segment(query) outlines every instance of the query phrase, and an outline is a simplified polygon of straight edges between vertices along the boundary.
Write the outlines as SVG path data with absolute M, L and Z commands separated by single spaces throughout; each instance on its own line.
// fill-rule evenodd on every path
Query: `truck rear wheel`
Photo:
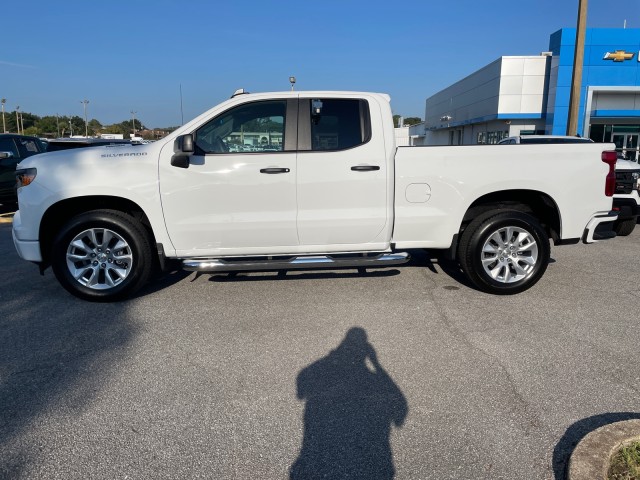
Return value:
M 632 217 L 634 218 L 621 221 L 617 221 L 614 225 L 614 230 L 618 236 L 627 236 L 631 234 L 635 228 L 637 221 L 637 217 Z
M 533 286 L 542 276 L 546 270 L 550 256 L 550 249 L 548 236 L 537 220 L 532 216 L 522 212 L 494 210 L 481 215 L 472 221 L 462 233 L 458 250 L 458 260 L 463 270 L 474 285 L 481 290 L 493 294 L 513 294 L 521 292 Z
M 147 233 L 129 216 L 121 212 L 112 210 L 94 210 L 73 217 L 60 231 L 52 244 L 51 263 L 55 275 L 64 288 L 77 297 L 92 301 L 110 301 L 122 299 L 132 294 L 145 284 L 152 270 L 152 253 Z

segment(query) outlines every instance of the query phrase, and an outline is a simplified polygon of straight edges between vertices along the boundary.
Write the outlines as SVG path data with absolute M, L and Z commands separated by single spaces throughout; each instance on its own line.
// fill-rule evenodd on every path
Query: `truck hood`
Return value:
M 640 170 L 640 164 L 637 163 L 632 161 L 622 159 L 618 159 L 615 166 L 615 170 L 617 171 Z
M 131 145 L 114 145 L 87 147 L 56 151 L 54 152 L 46 152 L 26 158 L 18 164 L 17 168 L 37 168 L 44 165 L 51 167 L 51 164 L 60 164 L 79 163 L 83 164 L 92 163 L 96 163 L 101 165 L 115 159 L 119 160 L 136 159 L 140 160 L 149 157 L 153 151 L 162 147 L 154 144 L 161 142 L 155 142 L 151 144 Z

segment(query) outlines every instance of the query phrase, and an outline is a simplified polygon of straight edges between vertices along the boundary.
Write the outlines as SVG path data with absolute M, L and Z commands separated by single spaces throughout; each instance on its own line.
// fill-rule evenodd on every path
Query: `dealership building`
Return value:
M 531 134 L 566 135 L 575 46 L 576 29 L 566 27 L 550 35 L 548 50 L 534 56 L 504 56 L 430 97 L 426 100 L 425 121 L 410 128 L 409 135 L 412 144 L 449 145 L 476 144 L 494 144 L 507 136 Z M 640 29 L 587 29 L 585 43 L 578 125 L 579 134 L 599 142 L 612 142 L 630 158 L 637 159 L 640 131 Z

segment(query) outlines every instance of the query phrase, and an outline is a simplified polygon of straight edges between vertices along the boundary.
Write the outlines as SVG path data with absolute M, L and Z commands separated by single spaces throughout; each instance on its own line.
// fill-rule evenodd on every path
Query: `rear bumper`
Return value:
M 618 212 L 618 220 L 624 220 L 633 218 L 638 216 L 640 208 L 634 198 L 618 198 L 614 197 L 613 204 L 613 209 Z
M 593 216 L 585 228 L 582 238 L 583 243 L 591 243 L 612 238 L 615 238 L 616 234 L 613 230 L 613 226 L 618 217 L 618 212 L 614 211 L 597 214 Z

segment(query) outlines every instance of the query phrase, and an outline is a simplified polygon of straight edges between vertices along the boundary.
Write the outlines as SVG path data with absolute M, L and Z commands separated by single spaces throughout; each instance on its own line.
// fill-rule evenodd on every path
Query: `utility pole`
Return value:
M 85 138 L 88 137 L 88 126 L 86 109 L 89 102 L 87 99 L 85 99 L 80 102 L 83 104 L 84 115 L 85 125 Z
M 60 114 L 56 113 L 56 119 L 57 133 L 57 137 L 60 138 L 60 134 L 59 119 L 59 115 Z
M 20 106 L 16 106 L 16 121 L 17 133 L 20 134 L 20 127 L 19 112 Z
M 580 99 L 581 94 L 582 74 L 584 59 L 584 48 L 586 31 L 587 9 L 588 0 L 579 0 L 576 37 L 571 91 L 569 107 L 569 118 L 568 116 L 566 135 L 574 136 L 578 134 L 578 122 Z
M 135 117 L 136 111 L 131 111 L 130 113 L 132 114 L 133 132 L 133 133 L 134 138 L 136 134 Z
M 7 133 L 6 129 L 5 114 L 5 108 L 6 100 L 5 98 L 1 98 L 0 101 L 2 109 L 2 113 L 3 129 L 3 133 Z

